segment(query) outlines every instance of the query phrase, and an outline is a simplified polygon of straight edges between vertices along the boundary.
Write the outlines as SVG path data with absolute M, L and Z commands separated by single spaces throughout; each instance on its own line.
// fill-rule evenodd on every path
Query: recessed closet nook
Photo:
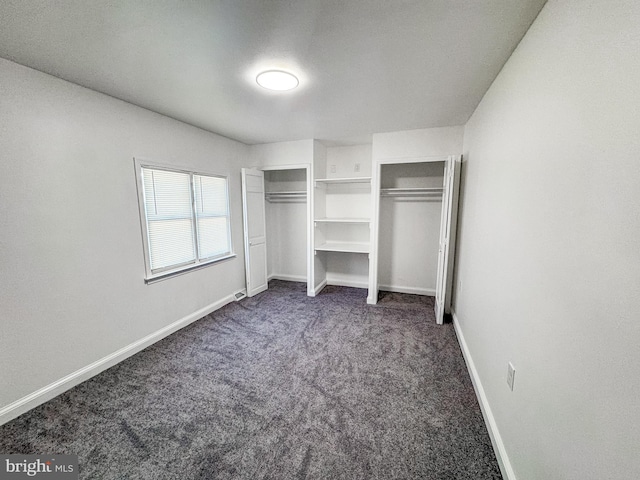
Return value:
M 435 296 L 436 320 L 440 323 L 450 303 L 452 261 L 456 222 L 459 156 L 376 157 L 371 144 L 340 146 L 328 146 L 316 140 L 253 146 L 253 168 L 243 169 L 243 202 L 248 296 L 254 295 L 267 288 L 270 279 L 306 282 L 308 296 L 318 295 L 326 285 L 340 285 L 368 289 L 367 303 L 377 303 L 380 290 Z

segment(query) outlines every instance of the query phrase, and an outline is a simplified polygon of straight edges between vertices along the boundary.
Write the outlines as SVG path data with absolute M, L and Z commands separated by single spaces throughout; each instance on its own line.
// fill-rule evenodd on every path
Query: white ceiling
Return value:
M 247 143 L 258 143 L 311 138 L 335 141 L 363 139 L 377 132 L 464 124 L 546 0 L 213 0 L 169 1 L 3 0 L 0 4 L 0 56 L 174 118 Z M 279 67 L 297 73 L 301 87 L 289 93 L 270 93 L 254 83 L 258 71 Z

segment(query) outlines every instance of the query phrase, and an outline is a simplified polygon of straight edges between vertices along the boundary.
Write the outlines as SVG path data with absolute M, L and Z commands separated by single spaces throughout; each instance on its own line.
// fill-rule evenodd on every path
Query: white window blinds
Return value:
M 217 177 L 194 175 L 195 196 L 198 239 L 198 250 L 200 259 L 205 259 L 222 255 L 230 251 L 228 197 L 226 179 Z
M 151 271 L 159 271 L 168 268 L 192 263 L 196 261 L 190 182 L 190 175 L 183 173 L 143 168 L 143 176 L 145 199 L 145 207 L 150 255 Z
M 231 251 L 230 224 L 227 178 L 142 166 L 141 174 L 147 243 L 147 264 L 151 275 L 195 265 L 229 255 Z

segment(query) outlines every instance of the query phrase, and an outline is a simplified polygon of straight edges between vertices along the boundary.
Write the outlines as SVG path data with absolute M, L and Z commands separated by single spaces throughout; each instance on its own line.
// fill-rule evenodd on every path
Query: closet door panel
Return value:
M 242 169 L 242 181 L 243 215 L 245 247 L 245 264 L 247 288 L 247 294 L 249 297 L 268 289 L 267 264 L 266 225 L 264 179 L 264 175 L 262 171 L 251 169 Z
M 451 229 L 455 222 L 455 216 L 457 213 L 454 208 L 454 195 L 457 195 L 457 180 L 456 169 L 458 165 L 456 158 L 452 157 L 447 161 L 443 186 L 443 198 L 441 222 L 440 237 L 440 243 L 438 259 L 438 276 L 435 307 L 436 321 L 439 324 L 443 324 L 445 312 L 448 308 L 448 302 L 447 291 L 451 280 L 450 275 L 451 271 L 450 266 L 453 261 L 451 253 L 453 252 L 451 245 Z

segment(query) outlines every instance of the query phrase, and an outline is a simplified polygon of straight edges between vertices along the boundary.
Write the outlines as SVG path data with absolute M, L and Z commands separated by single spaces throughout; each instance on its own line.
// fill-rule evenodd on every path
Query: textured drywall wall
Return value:
M 466 126 L 464 145 L 464 167 L 456 278 L 458 288 L 454 307 L 517 480 L 558 479 L 627 479 L 640 477 L 640 400 L 640 247 L 640 134 L 640 28 L 640 4 L 636 1 L 550 0 L 503 69 Z M 515 391 L 508 390 L 506 379 L 509 360 L 516 366 Z
M 0 408 L 11 403 L 243 288 L 244 282 L 240 180 L 239 172 L 248 155 L 248 146 L 190 126 L 0 58 L 0 219 L 0 318 Z M 144 260 L 133 157 L 229 176 L 233 245 L 238 257 L 150 285 L 144 284 Z

